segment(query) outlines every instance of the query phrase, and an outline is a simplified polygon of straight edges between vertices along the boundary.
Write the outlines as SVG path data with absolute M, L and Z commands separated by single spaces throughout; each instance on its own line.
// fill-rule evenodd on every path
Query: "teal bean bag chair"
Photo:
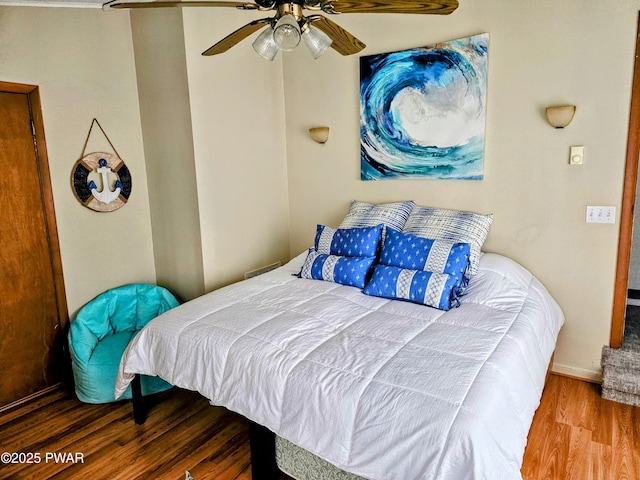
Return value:
M 135 334 L 151 320 L 168 310 L 178 306 L 178 302 L 168 290 L 159 286 L 143 284 L 131 284 L 106 291 L 84 306 L 71 324 L 68 338 L 77 397 L 82 402 L 96 404 L 116 401 L 114 396 L 115 380 L 123 352 Z M 141 376 L 142 394 L 145 395 L 166 390 L 172 386 L 158 377 Z M 128 399 L 132 398 L 131 387 L 118 400 Z

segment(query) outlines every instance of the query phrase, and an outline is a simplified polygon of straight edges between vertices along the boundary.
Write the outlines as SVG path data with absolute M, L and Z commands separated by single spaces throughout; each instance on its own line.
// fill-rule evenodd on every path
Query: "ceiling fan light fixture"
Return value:
M 319 58 L 329 47 L 332 43 L 332 39 L 321 30 L 309 24 L 302 34 L 302 37 L 307 47 L 310 51 L 314 59 Z
M 252 45 L 254 50 L 261 56 L 267 60 L 273 61 L 279 51 L 279 47 L 274 40 L 273 30 L 271 26 L 269 26 L 263 30 L 254 41 Z
M 300 43 L 301 33 L 298 23 L 294 16 L 290 14 L 286 14 L 281 17 L 278 20 L 273 30 L 273 40 L 279 49 L 285 51 L 291 51 Z

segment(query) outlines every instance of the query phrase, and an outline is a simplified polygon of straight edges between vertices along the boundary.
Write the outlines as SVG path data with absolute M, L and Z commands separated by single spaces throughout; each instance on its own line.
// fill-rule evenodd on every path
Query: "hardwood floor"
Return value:
M 0 414 L 0 452 L 40 453 L 40 462 L 28 464 L 0 464 L 0 478 L 5 479 L 164 479 L 179 480 L 185 478 L 185 471 L 189 470 L 195 480 L 247 480 L 251 479 L 247 427 L 242 418 L 221 408 L 209 406 L 206 400 L 192 392 L 173 390 L 153 397 L 149 418 L 143 426 L 134 425 L 130 402 L 101 405 L 81 404 L 71 393 L 57 392 L 12 410 Z M 640 408 L 619 404 L 602 399 L 597 385 L 555 375 L 551 375 L 532 425 L 522 471 L 524 480 L 623 480 L 640 479 Z M 58 453 L 57 463 L 52 453 Z
M 240 417 L 221 408 L 211 407 L 205 399 L 196 393 L 176 389 L 154 396 L 149 417 L 143 426 L 134 425 L 130 401 L 101 405 L 82 404 L 72 394 L 58 393 L 0 416 L 0 452 L 40 453 L 41 461 L 36 464 L 0 464 L 0 478 L 5 479 L 136 479 L 185 479 L 185 471 L 189 470 L 195 480 L 207 479 L 226 480 L 236 479 L 250 480 L 250 460 L 248 443 L 248 428 Z M 46 454 L 55 452 L 69 452 L 74 460 L 78 453 L 83 461 L 57 463 Z
M 563 479 L 590 480 L 629 480 L 640 479 L 640 408 L 604 400 L 600 396 L 600 386 L 551 374 L 529 434 L 522 470 L 524 480 L 559 480 Z

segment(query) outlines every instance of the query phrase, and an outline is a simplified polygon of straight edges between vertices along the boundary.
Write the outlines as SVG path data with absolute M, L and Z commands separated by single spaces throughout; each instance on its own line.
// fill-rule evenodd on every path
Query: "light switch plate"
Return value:
M 582 165 L 584 161 L 584 146 L 571 146 L 570 151 L 569 165 Z
M 587 206 L 586 213 L 586 223 L 606 223 L 611 224 L 615 223 L 616 207 L 612 206 Z

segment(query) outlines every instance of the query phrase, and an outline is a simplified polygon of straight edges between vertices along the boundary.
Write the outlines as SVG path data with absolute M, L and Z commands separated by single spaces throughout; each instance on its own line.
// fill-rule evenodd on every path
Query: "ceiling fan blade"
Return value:
M 233 32 L 202 53 L 205 56 L 211 56 L 225 52 L 232 47 L 256 31 L 268 24 L 270 24 L 272 19 L 268 18 L 255 20 Z
M 309 22 L 313 22 L 313 25 L 329 36 L 333 42 L 330 46 L 339 53 L 343 55 L 349 55 L 357 53 L 364 49 L 366 45 L 347 31 L 334 22 L 323 16 L 319 15 L 313 15 L 306 18 Z
M 176 7 L 233 7 L 243 9 L 258 9 L 257 5 L 249 3 L 230 1 L 144 1 L 136 2 L 116 1 L 118 0 L 104 3 L 103 5 L 103 9 L 122 9 L 153 8 Z
M 321 4 L 321 9 L 328 13 L 389 13 L 412 14 L 431 14 L 448 15 L 457 9 L 458 5 L 458 0 L 415 1 L 413 0 L 323 0 Z

